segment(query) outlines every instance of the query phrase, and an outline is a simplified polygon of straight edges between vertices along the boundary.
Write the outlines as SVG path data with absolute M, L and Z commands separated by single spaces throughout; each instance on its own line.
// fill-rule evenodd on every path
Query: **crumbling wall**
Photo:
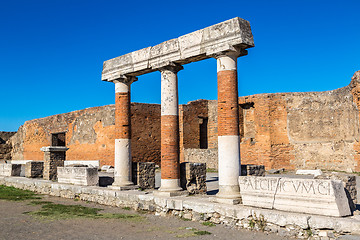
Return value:
M 9 140 L 16 132 L 8 132 L 0 131 L 0 160 L 10 160 L 11 158 L 11 154 L 12 146 Z
M 360 103 L 360 71 L 355 73 L 349 86 L 331 91 L 317 92 L 291 93 L 261 94 L 239 97 L 239 125 L 241 141 L 240 145 L 241 151 L 241 164 L 249 164 L 264 165 L 266 169 L 277 168 L 295 169 L 304 168 L 313 169 L 317 168 L 330 170 L 351 171 L 360 171 L 359 115 Z M 217 101 L 208 101 L 208 109 L 209 129 L 208 133 L 209 149 L 217 149 Z M 215 154 L 195 148 L 190 148 L 185 151 L 186 161 L 199 162 L 214 162 Z
M 12 159 L 17 160 L 43 160 L 45 154 L 39 150 L 41 147 L 51 145 L 52 133 L 66 132 L 66 145 L 69 149 L 66 154 L 68 160 L 100 160 L 100 165 L 114 165 L 114 135 L 115 123 L 114 119 L 115 109 L 114 105 L 108 105 L 106 106 L 89 108 L 82 110 L 61 114 L 51 116 L 26 122 L 11 139 L 12 144 L 14 147 L 12 153 Z M 132 113 L 134 130 L 132 133 L 132 155 L 134 161 L 148 161 L 159 162 L 160 156 L 160 106 L 155 104 L 150 104 L 132 103 Z

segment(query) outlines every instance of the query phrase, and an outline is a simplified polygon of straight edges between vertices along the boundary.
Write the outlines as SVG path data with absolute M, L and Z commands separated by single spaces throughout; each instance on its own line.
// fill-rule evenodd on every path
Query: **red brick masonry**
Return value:
M 179 123 L 178 119 L 179 119 L 177 115 L 166 115 L 161 117 L 161 171 L 162 169 L 161 176 L 162 179 L 180 179 L 179 166 Z
M 217 73 L 218 81 L 218 136 L 230 135 L 234 136 L 235 135 L 239 135 L 239 114 L 238 99 L 237 74 L 237 70 L 224 70 L 226 71 L 221 71 Z

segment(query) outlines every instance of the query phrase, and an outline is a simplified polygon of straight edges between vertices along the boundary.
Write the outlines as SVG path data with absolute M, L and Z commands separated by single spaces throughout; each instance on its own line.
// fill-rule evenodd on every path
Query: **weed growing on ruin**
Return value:
M 263 215 L 261 213 L 259 217 L 255 216 L 257 215 L 255 213 L 254 215 L 249 221 L 249 226 L 252 230 L 257 226 L 259 230 L 264 231 L 267 223 L 266 222 L 266 221 Z
M 70 205 L 56 204 L 51 202 L 41 201 L 35 202 L 34 200 L 31 204 L 38 205 L 42 205 L 42 208 L 40 210 L 26 213 L 35 217 L 50 219 L 63 219 L 84 218 L 88 218 L 97 219 L 101 218 L 108 219 L 119 219 L 131 221 L 141 221 L 144 219 L 140 215 L 134 214 L 120 214 L 102 213 L 98 213 L 104 209 L 86 207 L 79 205 Z
M 8 187 L 3 185 L 0 185 L 0 199 L 12 201 L 22 201 L 32 199 L 42 199 L 39 196 L 32 192 L 27 190 L 23 190 L 12 187 Z
M 306 228 L 308 229 L 305 229 L 307 233 L 308 237 L 311 237 L 313 234 L 312 230 L 310 228 Z
M 194 231 L 194 234 L 197 235 L 211 235 L 211 233 L 207 231 Z
M 121 209 L 126 210 L 131 210 L 131 208 L 129 207 L 124 207 Z
M 203 222 L 202 221 L 202 225 L 206 226 L 211 227 L 215 226 L 215 224 L 211 222 L 207 221 Z
M 198 230 L 195 228 L 190 227 L 186 228 L 182 227 L 178 229 L 181 230 L 185 230 L 183 229 L 189 230 L 192 232 L 188 232 L 184 234 L 176 235 L 176 237 L 180 238 L 184 238 L 197 236 L 204 235 L 209 235 L 213 234 L 207 231 Z
M 213 168 L 208 168 L 207 167 L 206 172 L 211 173 L 216 173 L 219 171 L 217 169 Z

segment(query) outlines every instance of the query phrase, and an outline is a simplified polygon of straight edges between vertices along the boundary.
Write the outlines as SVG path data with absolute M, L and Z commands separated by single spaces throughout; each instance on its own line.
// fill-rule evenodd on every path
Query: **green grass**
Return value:
M 122 214 L 102 213 L 98 213 L 104 209 L 86 207 L 79 205 L 70 205 L 56 204 L 51 202 L 41 201 L 34 201 L 30 204 L 37 205 L 42 205 L 42 207 L 39 211 L 28 212 L 24 213 L 31 215 L 35 217 L 50 219 L 65 219 L 82 218 L 101 219 L 99 218 L 106 219 L 119 219 L 131 221 L 141 221 L 144 219 L 142 216 L 135 214 Z
M 121 209 L 126 210 L 131 210 L 131 208 L 129 207 L 124 207 Z
M 211 227 L 215 226 L 215 224 L 211 222 L 207 221 L 203 222 L 202 221 L 202 225 Z
M 176 235 L 176 237 L 180 238 L 184 238 L 197 236 L 204 235 L 209 235 L 213 234 L 207 231 L 204 231 L 198 230 L 195 228 L 186 228 L 183 227 L 179 228 L 179 230 L 183 230 L 186 229 L 192 231 L 190 232 L 186 232 L 188 233 Z
M 219 171 L 216 169 L 212 168 L 208 168 L 205 170 L 209 173 L 216 173 Z
M 42 199 L 39 196 L 32 192 L 27 190 L 23 190 L 12 187 L 8 187 L 3 185 L 0 185 L 0 199 L 12 201 L 22 201 L 32 199 Z
M 207 231 L 194 231 L 194 234 L 197 235 L 211 235 L 211 233 Z

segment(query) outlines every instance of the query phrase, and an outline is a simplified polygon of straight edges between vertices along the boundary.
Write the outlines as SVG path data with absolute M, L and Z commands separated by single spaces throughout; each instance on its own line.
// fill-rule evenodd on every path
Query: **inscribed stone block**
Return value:
M 292 178 L 272 177 L 261 177 L 241 176 L 239 178 L 240 190 L 242 198 L 242 201 L 244 205 L 288 211 L 333 216 L 347 216 L 351 214 L 348 199 L 345 193 L 343 183 L 338 180 L 297 179 Z

